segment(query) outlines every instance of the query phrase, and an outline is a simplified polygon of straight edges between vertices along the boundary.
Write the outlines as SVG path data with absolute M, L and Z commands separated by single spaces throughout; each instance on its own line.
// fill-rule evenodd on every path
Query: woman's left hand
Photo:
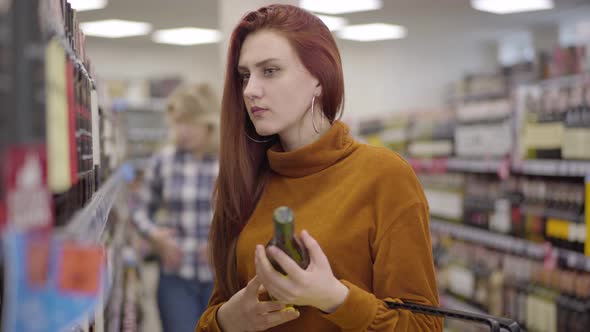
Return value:
M 310 257 L 310 263 L 306 270 L 301 269 L 296 262 L 279 249 L 273 246 L 266 249 L 261 245 L 256 245 L 255 262 L 257 274 L 266 289 L 274 298 L 283 303 L 301 306 L 307 305 L 313 306 L 327 313 L 333 312 L 345 301 L 349 289 L 335 277 L 331 269 L 328 259 L 315 239 L 311 237 L 307 231 L 303 231 L 301 237 Z M 275 270 L 267 257 L 266 252 L 280 265 L 287 274 L 287 277 Z

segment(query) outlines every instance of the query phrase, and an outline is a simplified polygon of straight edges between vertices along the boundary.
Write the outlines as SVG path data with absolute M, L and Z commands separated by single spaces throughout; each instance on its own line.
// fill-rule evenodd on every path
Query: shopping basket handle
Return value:
M 473 313 L 462 311 L 419 304 L 408 302 L 401 303 L 389 301 L 384 302 L 392 309 L 403 309 L 422 314 L 446 317 L 488 325 L 492 332 L 500 332 L 502 328 L 512 332 L 520 332 L 520 328 L 517 322 L 510 319 L 497 317 L 490 315 Z

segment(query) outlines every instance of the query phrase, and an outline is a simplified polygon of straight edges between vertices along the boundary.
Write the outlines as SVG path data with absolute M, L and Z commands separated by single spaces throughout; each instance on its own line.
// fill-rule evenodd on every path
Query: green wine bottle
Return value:
M 294 225 L 294 212 L 288 207 L 283 206 L 276 208 L 273 214 L 274 230 L 274 235 L 267 245 L 267 249 L 271 244 L 284 252 L 290 257 L 304 270 L 309 264 L 309 256 L 306 249 L 295 234 Z M 269 259 L 271 263 L 276 270 L 284 275 L 288 275 L 273 258 L 269 254 Z

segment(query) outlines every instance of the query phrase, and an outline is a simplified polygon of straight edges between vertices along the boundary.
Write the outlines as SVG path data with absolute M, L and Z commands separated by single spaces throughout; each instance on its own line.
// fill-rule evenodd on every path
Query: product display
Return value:
M 512 317 L 517 320 L 522 328 L 535 331 L 586 331 L 590 320 L 588 309 L 590 305 L 590 275 L 575 271 L 547 266 L 539 261 L 494 251 L 476 244 L 463 242 L 444 237 L 435 237 L 435 254 L 440 287 L 445 294 L 485 312 L 501 316 Z
M 124 228 L 127 222 L 113 217 L 111 210 L 122 210 L 116 203 L 123 184 L 122 172 L 118 170 L 120 157 L 115 150 L 100 149 L 104 139 L 100 129 L 107 124 L 116 127 L 107 111 L 100 112 L 96 80 L 85 49 L 85 38 L 79 27 L 77 14 L 66 0 L 19 0 L 0 4 L 0 109 L 0 223 L 2 227 L 4 247 L 0 271 L 11 275 L 2 286 L 12 290 L 2 297 L 3 327 L 6 331 L 40 331 L 35 321 L 26 318 L 30 315 L 38 316 L 48 331 L 77 329 L 77 324 L 85 321 L 95 328 L 103 309 L 98 307 L 103 293 L 108 295 L 108 279 L 119 266 L 105 261 L 104 252 L 108 246 L 116 249 L 125 238 L 118 237 L 116 241 L 109 241 L 111 223 L 120 223 Z M 102 159 L 114 160 L 106 166 Z M 87 314 L 96 311 L 101 311 L 93 316 Z M 84 295 L 81 299 L 73 294 Z
M 590 324 L 590 301 L 587 284 L 590 277 L 590 248 L 588 241 L 590 184 L 585 176 L 590 175 L 590 164 L 586 155 L 590 140 L 586 139 L 588 104 L 586 98 L 589 79 L 587 74 L 538 82 L 531 81 L 530 66 L 507 71 L 500 75 L 472 75 L 463 80 L 453 101 L 455 114 L 447 117 L 454 122 L 446 127 L 452 129 L 453 153 L 448 155 L 425 154 L 410 147 L 423 143 L 424 132 L 432 132 L 432 118 L 421 113 L 404 115 L 411 120 L 394 130 L 405 133 L 403 144 L 407 149 L 396 149 L 412 166 L 418 174 L 429 202 L 432 234 L 438 244 L 435 249 L 442 306 L 514 318 L 529 331 L 585 331 Z M 370 144 L 385 145 L 380 138 L 393 136 L 387 126 L 388 119 L 373 119 L 360 123 L 361 133 Z M 463 323 L 449 322 L 448 327 L 455 331 L 481 331 Z
M 586 160 L 590 159 L 590 149 L 587 143 L 590 138 L 590 78 L 587 74 L 564 80 L 548 81 L 540 85 L 529 86 L 520 88 L 518 95 L 522 97 L 519 104 L 523 106 L 516 109 L 520 112 L 518 127 L 521 131 L 520 154 L 521 159 L 579 159 Z

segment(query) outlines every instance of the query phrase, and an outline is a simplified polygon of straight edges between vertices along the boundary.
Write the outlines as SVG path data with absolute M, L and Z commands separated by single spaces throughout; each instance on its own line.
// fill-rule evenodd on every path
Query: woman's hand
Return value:
M 222 330 L 226 332 L 262 331 L 295 319 L 299 317 L 299 312 L 292 307 L 285 309 L 286 305 L 275 301 L 258 301 L 258 293 L 264 291 L 259 278 L 256 275 L 248 284 L 247 286 L 239 291 L 220 307 L 217 313 L 217 319 Z
M 274 298 L 283 303 L 297 305 L 308 305 L 313 306 L 327 313 L 334 312 L 344 301 L 350 290 L 334 276 L 326 256 L 315 239 L 310 236 L 307 231 L 302 231 L 302 240 L 310 255 L 310 264 L 304 271 L 292 259 L 279 249 L 272 246 L 267 249 L 268 253 L 283 269 L 288 275 L 284 276 L 273 268 L 266 254 L 265 248 L 261 245 L 256 246 L 255 262 L 257 275 L 266 289 Z

